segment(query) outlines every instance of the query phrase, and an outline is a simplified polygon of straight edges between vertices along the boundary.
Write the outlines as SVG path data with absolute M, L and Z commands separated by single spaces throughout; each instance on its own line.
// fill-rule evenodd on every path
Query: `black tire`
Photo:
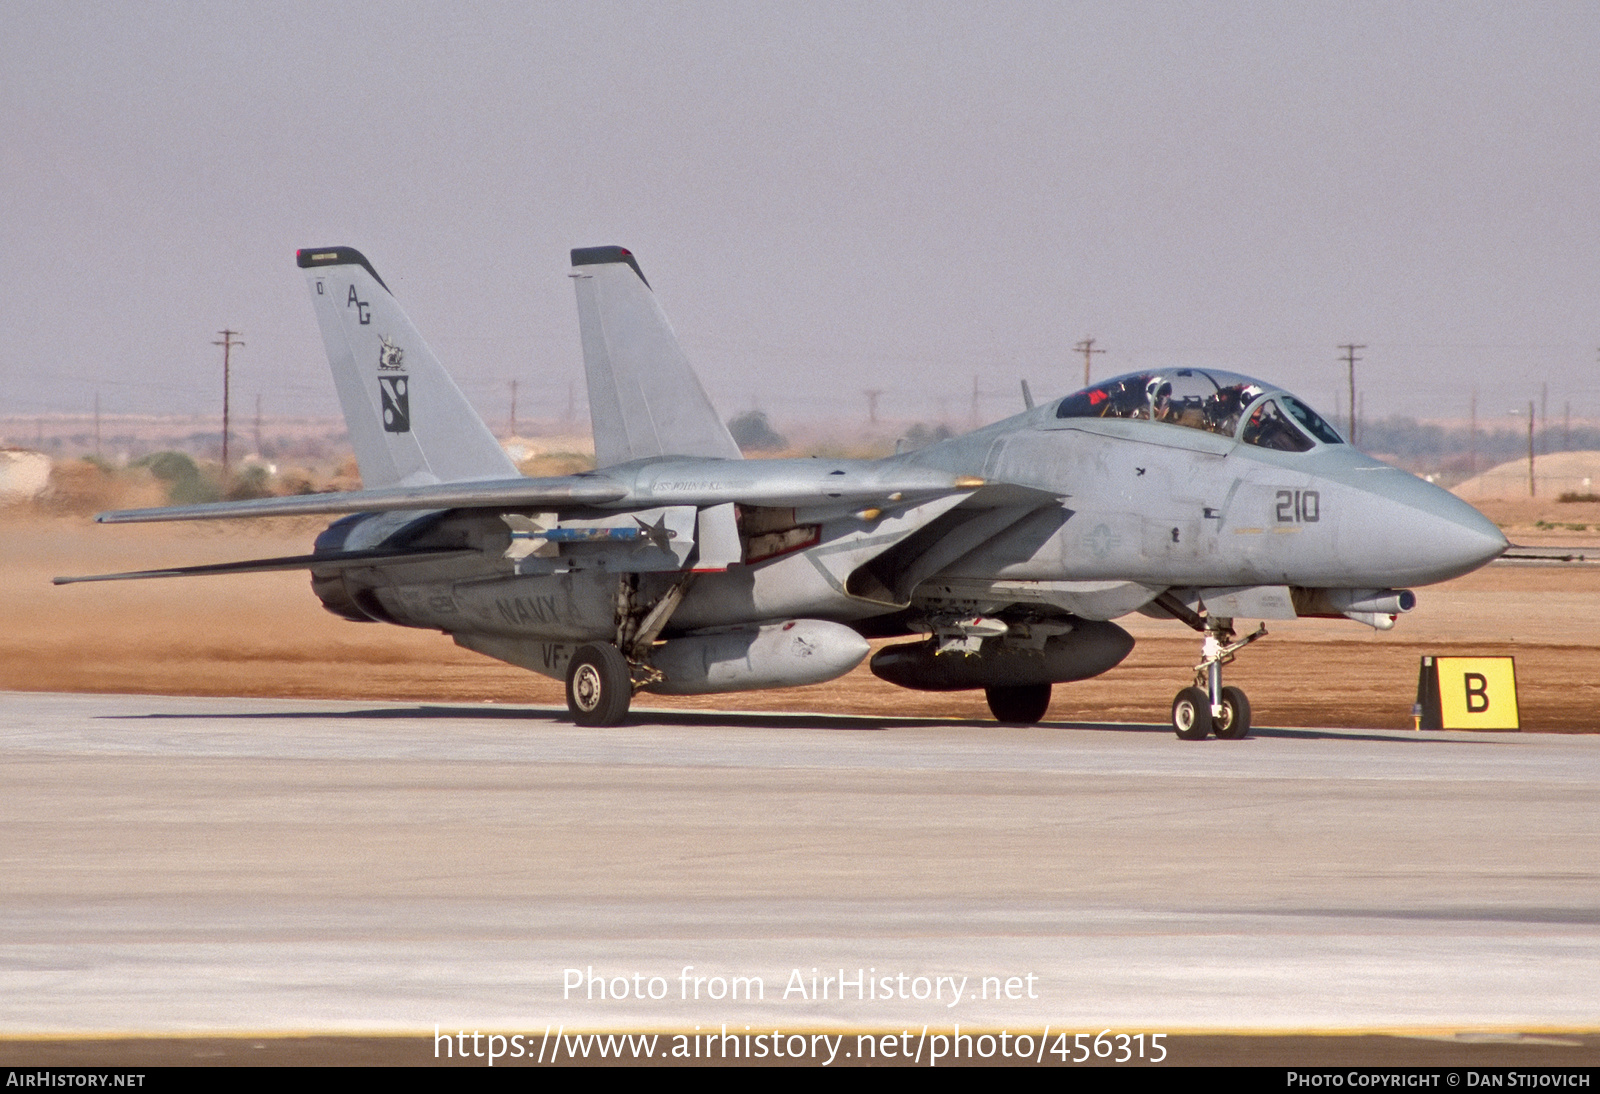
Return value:
M 573 656 L 566 675 L 566 694 L 569 711 L 575 723 L 582 726 L 613 726 L 621 724 L 627 716 L 632 694 L 631 674 L 626 659 L 615 646 L 593 644 L 580 647 Z
M 1042 720 L 1050 704 L 1053 685 L 1046 683 L 1038 685 L 991 687 L 985 689 L 986 698 L 991 712 L 998 721 L 1003 723 L 1033 725 Z
M 1251 710 L 1249 702 L 1242 690 L 1235 687 L 1223 687 L 1221 694 L 1221 702 L 1223 710 L 1221 718 L 1214 719 L 1212 729 L 1217 738 L 1227 740 L 1236 740 L 1244 738 L 1249 732 L 1251 721 Z
M 1205 691 L 1197 687 L 1189 687 L 1180 691 L 1173 702 L 1171 718 L 1173 727 L 1179 739 L 1195 741 L 1205 739 L 1211 731 L 1212 725 L 1209 698 Z

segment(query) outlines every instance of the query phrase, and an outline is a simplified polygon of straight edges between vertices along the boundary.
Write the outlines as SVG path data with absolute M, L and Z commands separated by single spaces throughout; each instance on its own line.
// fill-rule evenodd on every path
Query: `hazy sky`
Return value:
M 0 3 L 0 414 L 84 410 L 210 412 L 220 405 L 219 329 L 243 329 L 234 397 L 269 413 L 336 414 L 336 402 L 294 249 L 343 243 L 363 250 L 492 425 L 504 425 L 509 379 L 520 380 L 522 415 L 561 411 L 582 370 L 567 251 L 612 242 L 632 248 L 725 416 L 759 405 L 778 418 L 863 418 L 866 388 L 882 388 L 885 414 L 966 421 L 977 374 L 988 419 L 1020 409 L 1019 376 L 1042 396 L 1078 387 L 1083 367 L 1071 344 L 1097 337 L 1096 375 L 1171 363 L 1222 365 L 1284 383 L 1332 415 L 1343 375 L 1338 343 L 1367 343 L 1359 375 L 1368 413 L 1465 415 L 1472 386 L 1491 420 L 1549 387 L 1550 412 L 1600 413 L 1600 4 L 1586 3 L 606 3 Z

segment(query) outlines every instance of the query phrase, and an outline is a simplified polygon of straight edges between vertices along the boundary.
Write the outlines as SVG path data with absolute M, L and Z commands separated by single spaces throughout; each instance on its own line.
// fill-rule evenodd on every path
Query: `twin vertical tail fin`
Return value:
M 680 347 L 672 329 L 632 254 L 619 246 L 574 249 L 571 254 L 597 462 L 602 467 L 653 457 L 676 456 L 742 459 L 742 455 Z
M 365 489 L 410 486 L 518 477 L 517 468 L 437 360 L 369 262 L 353 248 L 335 247 L 299 250 L 297 263 L 304 270 Z
M 299 250 L 298 265 L 304 270 L 362 479 L 366 489 L 514 478 L 518 470 L 445 371 L 366 258 L 350 247 Z M 597 461 L 600 467 L 661 456 L 743 458 L 681 349 L 671 327 L 631 253 L 617 246 L 573 250 L 572 259 Z

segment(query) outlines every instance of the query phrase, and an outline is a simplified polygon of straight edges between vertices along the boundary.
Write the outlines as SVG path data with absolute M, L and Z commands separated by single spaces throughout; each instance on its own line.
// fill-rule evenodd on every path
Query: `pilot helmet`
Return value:
M 1146 396 L 1154 414 L 1158 416 L 1167 409 L 1173 390 L 1172 383 L 1157 375 L 1146 384 Z

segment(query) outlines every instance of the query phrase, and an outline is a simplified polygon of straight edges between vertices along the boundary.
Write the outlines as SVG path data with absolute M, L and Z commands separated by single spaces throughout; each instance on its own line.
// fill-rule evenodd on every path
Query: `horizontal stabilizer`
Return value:
M 623 499 L 629 491 L 614 482 L 589 480 L 575 476 L 535 479 L 520 476 L 516 479 L 304 495 L 100 513 L 95 519 L 101 523 L 129 523 L 282 516 L 323 515 L 381 511 L 468 508 L 595 505 Z
M 666 461 L 567 476 L 453 483 L 107 512 L 96 516 L 101 524 L 342 514 L 399 510 L 488 509 L 554 511 L 588 508 L 619 510 L 672 506 L 716 506 L 730 504 L 789 508 L 815 506 L 881 509 L 952 494 L 968 495 L 979 509 L 1050 495 L 1011 486 L 985 488 L 984 480 L 928 468 L 863 461 L 800 460 L 721 461 L 711 468 L 700 461 Z
M 680 347 L 675 334 L 631 252 L 615 246 L 573 249 L 572 261 L 597 463 L 601 468 L 635 460 L 667 456 L 742 459 L 742 455 Z
M 466 548 L 405 550 L 381 549 L 327 552 L 316 554 L 193 566 L 97 575 L 55 577 L 52 584 L 63 585 L 76 583 L 192 576 L 206 576 L 404 562 L 416 562 L 477 553 Z

